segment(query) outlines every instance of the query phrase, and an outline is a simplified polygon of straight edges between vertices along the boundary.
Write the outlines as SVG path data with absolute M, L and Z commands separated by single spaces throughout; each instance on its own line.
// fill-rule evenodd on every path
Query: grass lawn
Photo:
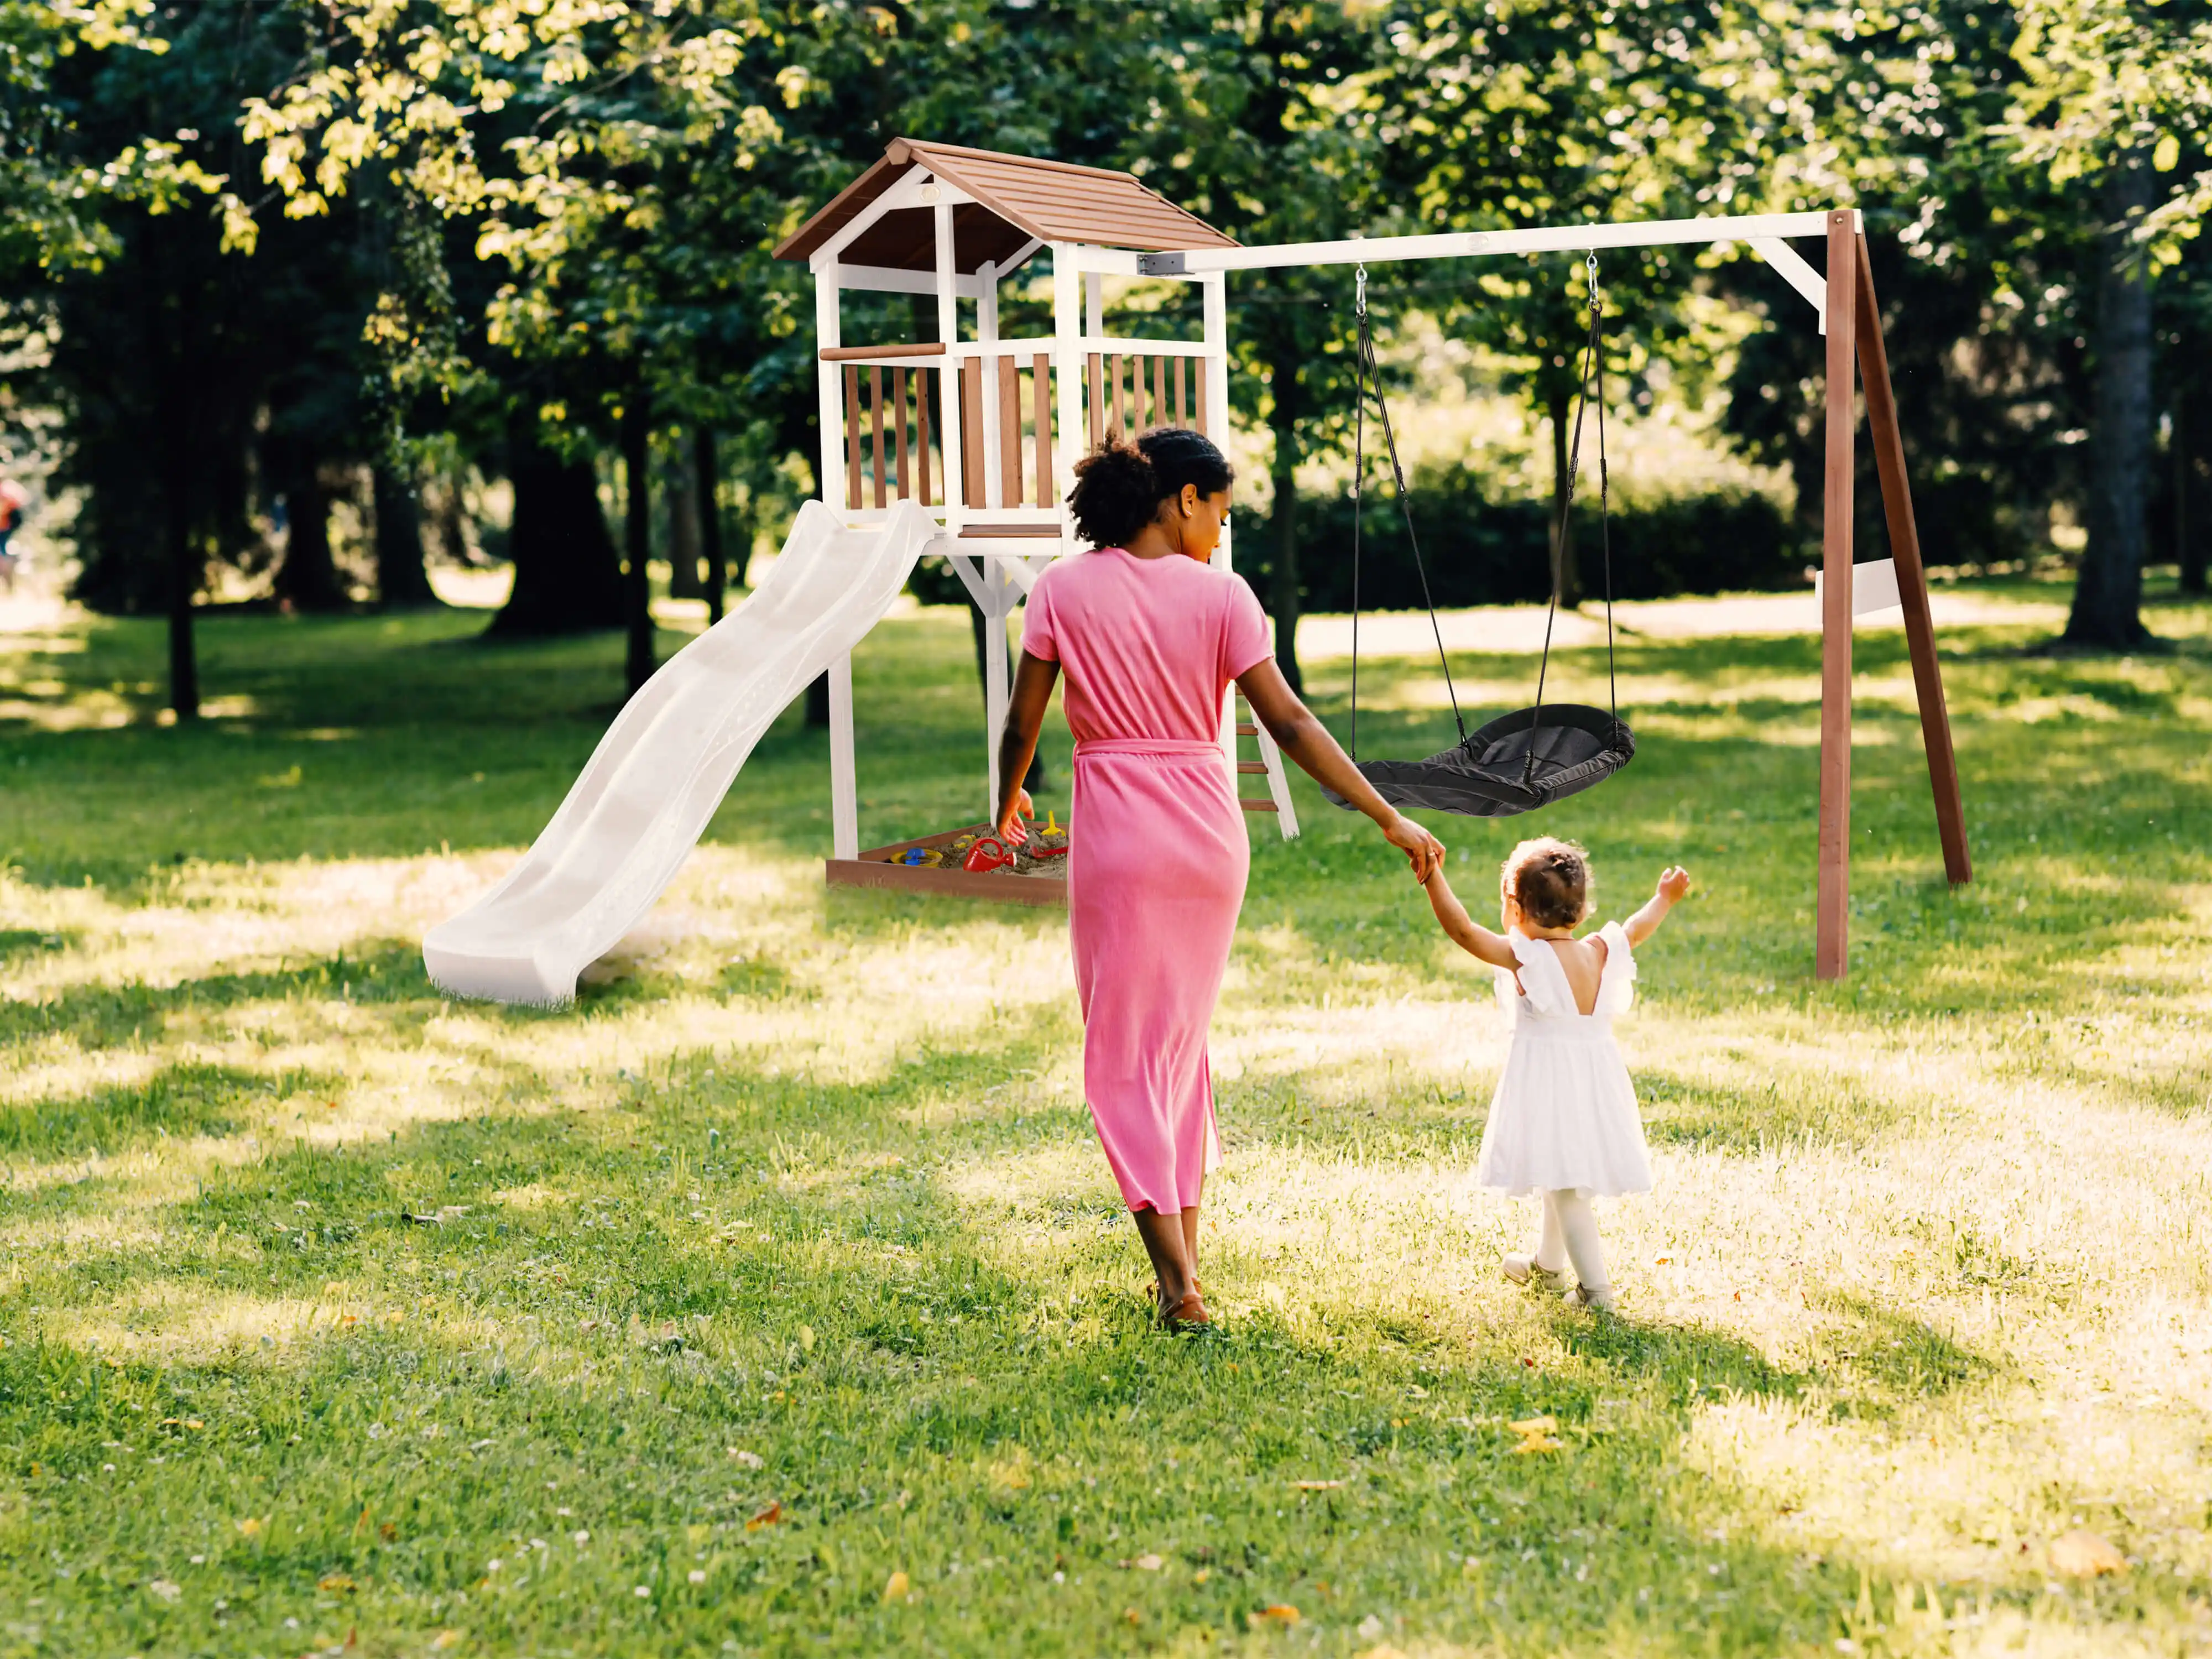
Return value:
M 1389 849 L 1299 781 L 1300 841 L 1256 824 L 1252 885 L 1214 1037 L 1228 1161 L 1207 1192 L 1206 1276 L 1220 1334 L 1170 1340 L 1146 1329 L 1143 1263 L 1079 1100 L 1079 1033 L 1060 917 L 894 895 L 825 892 L 827 745 L 787 714 L 647 926 L 563 1012 L 448 1004 L 426 983 L 416 943 L 536 834 L 612 712 L 620 641 L 489 648 L 468 641 L 481 617 L 210 620 L 200 631 L 210 720 L 159 725 L 160 626 L 66 619 L 0 637 L 0 1656 L 869 1653 L 2168 1653 L 2212 1649 L 2212 610 L 2163 603 L 2152 618 L 2183 650 L 2124 662 L 2021 657 L 2037 628 L 1998 618 L 1944 640 L 1978 880 L 1945 887 L 1899 635 L 1861 635 L 1851 978 L 1811 979 L 1818 647 L 1810 636 L 1630 639 L 1620 665 L 1642 752 L 1620 778 L 1529 822 L 1434 821 L 1474 898 L 1512 838 L 1534 826 L 1586 840 L 1612 915 L 1680 859 L 1701 886 L 1643 956 L 1640 1012 L 1623 1028 L 1659 1170 L 1655 1195 L 1601 1206 L 1623 1316 L 1578 1316 L 1504 1283 L 1495 1261 L 1530 1219 L 1471 1181 L 1501 1030 L 1486 973 L 1449 951 Z M 890 840 L 978 816 L 984 740 L 964 617 L 925 611 L 884 627 L 857 659 L 864 839 Z M 1362 672 L 1369 753 L 1425 753 L 1449 733 L 1434 665 L 1409 658 Z M 1530 657 L 1465 657 L 1461 694 L 1490 709 L 1527 702 Z M 1348 664 L 1312 670 L 1317 704 L 1341 720 Z M 2085 1577 L 2077 1529 L 2110 1540 L 2123 1569 Z M 1578 649 L 1553 693 L 1589 695 L 1602 658 Z M 1553 1416 L 1557 1449 L 1524 1453 L 1511 1422 Z

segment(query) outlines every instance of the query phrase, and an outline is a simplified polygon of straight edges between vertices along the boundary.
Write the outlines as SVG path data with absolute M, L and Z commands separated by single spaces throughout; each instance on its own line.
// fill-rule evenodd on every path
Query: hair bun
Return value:
M 1190 484 L 1206 496 L 1227 489 L 1233 480 L 1233 471 L 1218 447 L 1203 434 L 1184 428 L 1158 428 L 1146 432 L 1133 441 L 1112 433 L 1075 465 L 1075 482 L 1067 498 L 1080 535 L 1094 547 L 1123 546 L 1157 515 L 1161 502 Z

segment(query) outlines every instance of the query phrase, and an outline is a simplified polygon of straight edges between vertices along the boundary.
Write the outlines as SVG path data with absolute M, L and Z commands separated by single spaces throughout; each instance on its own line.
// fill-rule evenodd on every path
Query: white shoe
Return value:
M 1541 1268 L 1531 1254 L 1509 1253 L 1501 1257 L 1501 1266 L 1505 1277 L 1516 1285 L 1528 1285 L 1534 1278 L 1541 1281 L 1539 1287 L 1556 1291 L 1563 1289 L 1566 1281 L 1565 1273 Z
M 1565 1293 L 1565 1298 L 1571 1306 L 1580 1308 L 1591 1308 L 1608 1313 L 1616 1311 L 1616 1294 L 1613 1287 L 1608 1285 L 1595 1290 L 1586 1285 L 1578 1285 Z

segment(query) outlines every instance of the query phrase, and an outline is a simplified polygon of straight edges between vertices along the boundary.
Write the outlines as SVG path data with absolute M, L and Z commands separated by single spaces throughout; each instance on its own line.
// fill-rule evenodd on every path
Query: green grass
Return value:
M 476 617 L 210 621 L 201 630 L 210 720 L 159 725 L 159 628 L 74 618 L 0 641 L 0 1656 L 866 1653 L 2166 1653 L 2212 1642 L 2212 611 L 2161 604 L 2153 618 L 2183 649 L 2126 661 L 2022 657 L 2029 624 L 1960 629 L 1944 640 L 1978 879 L 1944 884 L 1899 638 L 1861 635 L 1851 978 L 1810 977 L 1818 647 L 1803 636 L 1626 641 L 1621 691 L 1643 747 L 1620 777 L 1529 823 L 1436 820 L 1471 900 L 1516 836 L 1539 824 L 1592 848 L 1603 915 L 1625 914 L 1664 861 L 1687 862 L 1701 885 L 1647 952 L 1626 1042 L 1644 1100 L 1660 1189 L 1603 1212 L 1624 1316 L 1593 1322 L 1512 1291 L 1494 1267 L 1528 1218 L 1471 1184 L 1500 1031 L 1486 978 L 1446 947 L 1387 848 L 1300 781 L 1301 840 L 1256 825 L 1252 884 L 1215 1035 L 1227 1162 L 1207 1194 L 1206 1275 L 1220 1333 L 1169 1340 L 1146 1328 L 1140 1256 L 1087 1126 L 1064 923 L 1054 916 L 819 887 L 828 838 L 826 745 L 787 714 L 657 912 L 560 1013 L 447 1004 L 424 980 L 416 943 L 537 833 L 616 706 L 620 642 L 483 647 Z M 984 741 L 964 620 L 929 611 L 881 628 L 856 659 L 864 838 L 890 841 L 978 816 Z M 1425 753 L 1449 734 L 1431 664 L 1363 665 L 1367 752 Z M 2124 1575 L 2069 1577 L 2052 1541 L 2081 1527 L 2126 1553 Z M 1455 662 L 1487 707 L 1525 702 L 1528 658 Z M 1555 1417 L 1560 1449 L 1520 1455 L 1514 1419 Z M 1341 719 L 1348 664 L 1311 671 L 1317 706 Z M 1589 696 L 1602 659 L 1574 652 L 1557 691 Z

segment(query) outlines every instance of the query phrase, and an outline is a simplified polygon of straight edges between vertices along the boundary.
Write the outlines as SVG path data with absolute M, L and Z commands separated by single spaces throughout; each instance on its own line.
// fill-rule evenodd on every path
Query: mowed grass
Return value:
M 616 706 L 620 642 L 482 647 L 478 617 L 209 621 L 201 630 L 210 720 L 161 726 L 159 627 L 64 619 L 0 642 L 0 1655 L 1025 1653 L 2176 1653 L 2212 1645 L 2212 614 L 2168 603 L 2153 618 L 2183 649 L 2126 661 L 2022 657 L 2033 627 L 1985 625 L 1944 640 L 1978 879 L 1944 884 L 1899 635 L 1861 634 L 1851 978 L 1811 978 L 1818 653 L 1810 637 L 1625 641 L 1620 690 L 1643 747 L 1620 777 L 1530 821 L 1435 820 L 1471 900 L 1523 831 L 1576 835 L 1594 850 L 1603 915 L 1625 915 L 1664 861 L 1688 863 L 1700 887 L 1641 958 L 1640 1011 L 1623 1029 L 1656 1152 L 1657 1193 L 1601 1207 L 1623 1316 L 1578 1316 L 1504 1284 L 1495 1260 L 1530 1220 L 1470 1177 L 1502 1031 L 1486 976 L 1449 950 L 1387 848 L 1300 781 L 1301 840 L 1256 821 L 1252 886 L 1214 1037 L 1227 1161 L 1207 1192 L 1206 1275 L 1220 1333 L 1170 1340 L 1147 1329 L 1141 1260 L 1087 1125 L 1064 920 L 1033 912 L 825 890 L 827 746 L 788 713 L 650 921 L 561 1012 L 449 1004 L 423 978 L 417 941 L 537 833 Z M 857 658 L 864 838 L 889 840 L 980 815 L 984 737 L 964 617 L 928 611 L 887 623 Z M 1367 752 L 1425 753 L 1450 733 L 1432 663 L 1364 667 Z M 1526 702 L 1532 659 L 1461 659 L 1462 692 L 1489 709 Z M 2111 1540 L 2126 1571 L 2080 1578 L 2052 1544 L 2079 1528 Z M 1601 658 L 1574 652 L 1553 694 L 1596 696 Z M 1348 664 L 1312 669 L 1317 703 L 1341 720 Z M 1512 1422 L 1553 1417 L 1558 1449 L 1523 1454 Z M 1047 760 L 1064 811 L 1065 733 Z

